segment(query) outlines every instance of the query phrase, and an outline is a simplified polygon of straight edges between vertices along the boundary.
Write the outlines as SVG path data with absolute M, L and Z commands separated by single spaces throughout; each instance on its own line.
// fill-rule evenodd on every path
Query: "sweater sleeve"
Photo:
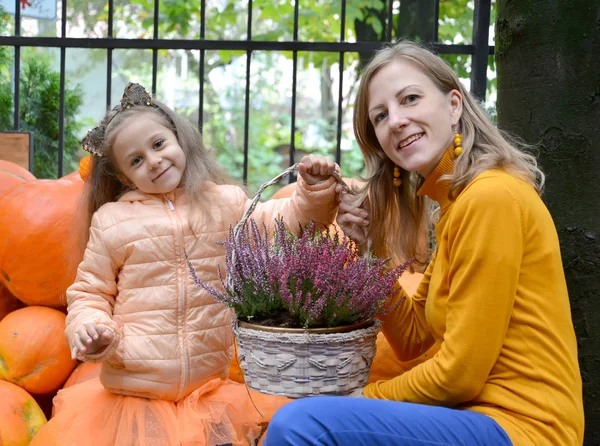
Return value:
M 68 312 L 65 332 L 72 348 L 77 331 L 87 323 L 105 326 L 113 332 L 113 341 L 99 352 L 92 354 L 84 354 L 78 353 L 78 360 L 93 362 L 99 362 L 110 359 L 115 353 L 120 340 L 121 334 L 112 316 L 117 288 L 116 280 L 118 272 L 118 266 L 111 257 L 105 245 L 98 215 L 98 213 L 93 215 L 90 231 L 90 236 L 83 260 L 78 269 L 76 279 L 67 291 L 67 298 Z
M 445 329 L 439 350 L 435 356 L 394 379 L 375 383 L 365 388 L 365 395 L 369 397 L 451 407 L 471 400 L 480 393 L 501 351 L 511 316 L 517 287 L 524 246 L 524 222 L 520 204 L 507 185 L 500 181 L 482 181 L 473 182 L 455 202 L 448 222 L 447 267 L 434 271 L 446 277 L 438 277 L 435 282 L 447 284 L 449 288 L 446 302 L 435 302 L 445 307 Z M 437 298 L 430 295 L 429 299 Z
M 435 259 L 434 257 L 428 266 L 416 292 L 413 296 L 407 294 L 403 288 L 385 305 L 391 309 L 381 319 L 383 323 L 382 330 L 397 358 L 402 361 L 408 361 L 416 358 L 427 351 L 433 345 L 434 341 L 427 323 L 425 315 L 425 305 L 427 297 L 431 272 Z
M 276 217 L 281 217 L 290 228 L 297 228 L 298 223 L 305 225 L 312 220 L 325 226 L 331 225 L 334 221 L 338 206 L 335 189 L 336 182 L 333 177 L 314 185 L 307 185 L 299 175 L 296 188 L 291 197 L 274 200 L 269 200 L 263 203 L 259 203 L 251 216 L 259 224 L 266 223 L 268 228 L 272 228 Z M 245 210 L 250 206 L 251 200 L 246 201 Z

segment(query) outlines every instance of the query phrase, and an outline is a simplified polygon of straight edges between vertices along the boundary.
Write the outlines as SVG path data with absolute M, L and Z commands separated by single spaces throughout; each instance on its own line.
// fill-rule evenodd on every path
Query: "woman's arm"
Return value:
M 389 302 L 386 307 L 391 309 L 384 316 L 380 318 L 383 322 L 382 330 L 397 358 L 402 361 L 409 361 L 418 357 L 427 351 L 433 345 L 434 340 L 426 320 L 425 309 L 432 267 L 435 261 L 435 257 L 427 269 L 415 294 L 411 296 L 402 288 Z

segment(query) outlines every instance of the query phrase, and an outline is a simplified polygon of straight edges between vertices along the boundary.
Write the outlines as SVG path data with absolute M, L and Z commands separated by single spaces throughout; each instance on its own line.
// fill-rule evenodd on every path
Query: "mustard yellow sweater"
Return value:
M 407 298 L 385 317 L 383 331 L 398 357 L 403 360 L 416 358 L 435 342 L 440 349 L 435 356 L 400 376 L 368 385 L 363 391 L 366 397 L 467 409 L 489 415 L 504 428 L 515 446 L 582 445 L 584 422 L 581 380 L 577 356 L 577 347 L 556 230 L 549 212 L 532 186 L 501 170 L 486 171 L 475 178 L 453 202 L 447 199 L 448 181 L 438 181 L 440 176 L 452 172 L 454 155 L 449 150 L 419 191 L 440 203 L 440 218 L 436 228 L 437 249 L 416 294 L 409 297 L 403 290 L 393 299 Z

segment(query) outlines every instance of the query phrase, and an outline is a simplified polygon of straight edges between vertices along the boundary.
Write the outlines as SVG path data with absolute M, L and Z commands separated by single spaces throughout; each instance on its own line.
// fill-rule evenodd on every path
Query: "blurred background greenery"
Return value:
M 248 189 L 251 194 L 264 182 L 281 172 L 289 163 L 289 150 L 291 139 L 292 51 L 254 51 L 251 56 L 248 143 Z M 206 50 L 205 56 L 202 128 L 205 141 L 233 177 L 241 180 L 243 174 L 246 71 L 246 51 Z M 20 129 L 34 133 L 34 174 L 39 178 L 56 178 L 58 174 L 59 48 L 23 47 L 21 51 L 20 104 Z M 339 74 L 339 54 L 331 52 L 302 52 L 298 53 L 295 140 L 296 162 L 306 153 L 319 153 L 335 157 L 337 137 Z M 64 175 L 76 169 L 79 160 L 84 154 L 77 141 L 104 115 L 106 104 L 106 49 L 66 48 L 65 130 Z M 200 50 L 159 50 L 156 97 L 198 124 L 200 60 Z M 345 177 L 358 176 L 363 170 L 362 157 L 352 135 L 352 110 L 358 75 L 370 55 L 349 52 L 344 54 L 342 99 L 341 162 Z M 340 40 L 341 4 L 340 0 L 321 0 L 299 4 L 298 41 L 336 42 Z M 344 41 L 386 41 L 387 1 L 377 0 L 347 0 Z M 293 41 L 294 2 L 280 0 L 253 0 L 251 39 L 266 41 Z M 203 37 L 208 40 L 247 40 L 248 1 L 206 0 L 206 26 Z M 198 39 L 201 35 L 200 0 L 160 0 L 159 39 Z M 117 103 L 127 82 L 138 82 L 150 88 L 152 81 L 152 54 L 150 50 L 116 48 L 113 52 L 111 105 Z M 154 0 L 114 0 L 113 37 L 153 39 Z M 67 37 L 105 38 L 108 31 L 108 2 L 104 0 L 69 0 L 67 10 Z M 439 4 L 438 29 L 439 41 L 443 43 L 470 44 L 473 38 L 473 0 L 441 0 Z M 13 130 L 14 51 L 9 47 L 0 47 L 0 130 Z M 60 2 L 56 21 L 21 17 L 21 36 L 60 37 Z M 410 16 L 410 8 L 416 5 L 423 10 L 421 0 L 393 1 L 392 38 L 402 37 L 408 26 L 415 23 Z M 443 55 L 468 88 L 470 72 L 470 55 Z M 483 106 L 495 117 L 496 83 L 494 61 L 490 56 L 486 97 Z M 1 11 L 0 16 L 0 35 L 13 35 L 15 18 Z M 493 0 L 490 24 L 495 22 L 495 4 Z M 490 45 L 494 44 L 493 27 L 490 27 Z M 436 20 L 421 13 L 420 20 Z M 265 193 L 265 198 L 276 191 L 275 187 Z

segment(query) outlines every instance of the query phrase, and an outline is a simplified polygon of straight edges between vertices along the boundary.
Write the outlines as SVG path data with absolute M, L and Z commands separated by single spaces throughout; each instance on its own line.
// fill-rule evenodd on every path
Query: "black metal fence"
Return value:
M 20 0 L 15 0 L 15 17 L 14 36 L 0 36 L 0 45 L 14 48 L 14 130 L 20 130 L 20 94 L 19 90 L 21 71 L 21 47 L 44 47 L 60 49 L 60 99 L 59 124 L 58 176 L 62 176 L 64 172 L 65 86 L 65 61 L 67 48 L 105 49 L 107 53 L 107 68 L 106 108 L 111 106 L 112 52 L 116 49 L 146 49 L 152 51 L 152 95 L 156 94 L 158 59 L 158 50 L 200 50 L 199 84 L 199 129 L 203 124 L 205 52 L 209 50 L 242 50 L 246 52 L 245 118 L 244 133 L 244 167 L 243 180 L 247 181 L 248 169 L 248 139 L 250 100 L 250 72 L 252 51 L 291 51 L 293 55 L 293 75 L 292 82 L 290 164 L 294 162 L 296 107 L 297 56 L 299 51 L 308 52 L 313 51 L 339 53 L 339 76 L 336 160 L 341 164 L 342 97 L 344 62 L 344 54 L 350 52 L 371 54 L 381 46 L 382 41 L 368 41 L 346 42 L 346 7 L 352 0 L 341 0 L 341 26 L 339 42 L 308 42 L 298 40 L 299 22 L 299 0 L 294 2 L 294 14 L 293 37 L 292 41 L 263 41 L 253 40 L 252 31 L 253 0 L 248 0 L 247 40 L 209 40 L 205 38 L 206 20 L 206 0 L 200 2 L 200 30 L 199 39 L 189 40 L 168 40 L 159 38 L 159 0 L 154 0 L 154 30 L 152 39 L 126 39 L 113 37 L 114 0 L 108 0 L 108 30 L 106 38 L 67 38 L 67 0 L 62 0 L 61 28 L 60 37 L 27 37 L 21 35 Z M 495 47 L 488 45 L 490 20 L 491 0 L 474 0 L 472 44 L 446 44 L 438 42 L 438 15 L 440 0 L 428 0 L 435 2 L 434 18 L 431 22 L 432 29 L 424 30 L 424 35 L 434 36 L 432 40 L 424 42 L 440 54 L 458 54 L 471 55 L 471 91 L 478 98 L 485 99 L 488 59 Z M 394 0 L 387 0 L 385 38 L 389 43 L 392 39 Z

